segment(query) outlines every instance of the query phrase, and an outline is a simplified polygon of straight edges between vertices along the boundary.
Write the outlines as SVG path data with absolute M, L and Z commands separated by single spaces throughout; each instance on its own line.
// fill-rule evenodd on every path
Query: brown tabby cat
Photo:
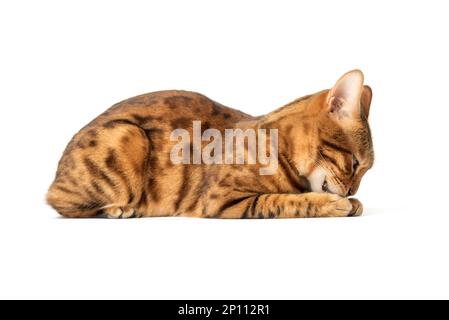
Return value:
M 367 119 L 372 96 L 371 88 L 363 85 L 362 71 L 354 70 L 343 75 L 332 89 L 319 92 L 296 100 L 264 116 L 254 117 L 219 104 L 198 93 L 179 91 L 167 91 L 151 93 L 128 99 L 113 106 L 78 132 L 68 145 L 59 163 L 56 177 L 47 194 L 47 202 L 62 215 L 68 217 L 92 217 L 102 214 L 112 218 L 176 216 L 219 218 L 274 218 L 355 216 L 362 214 L 362 205 L 358 200 L 346 198 L 356 193 L 363 175 L 373 164 L 373 147 Z M 201 120 L 202 130 L 213 128 L 223 131 L 228 128 L 255 129 L 278 129 L 278 166 L 273 175 L 259 175 L 260 164 L 174 164 L 169 155 L 176 142 L 170 139 L 170 133 L 177 128 L 187 129 L 192 134 L 192 122 Z

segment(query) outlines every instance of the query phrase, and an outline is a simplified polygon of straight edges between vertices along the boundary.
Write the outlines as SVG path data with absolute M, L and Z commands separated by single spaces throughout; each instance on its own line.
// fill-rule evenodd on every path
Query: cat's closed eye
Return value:
M 354 154 L 353 156 L 352 164 L 353 168 L 353 172 L 355 172 L 359 166 L 359 162 L 357 158 L 356 158 Z

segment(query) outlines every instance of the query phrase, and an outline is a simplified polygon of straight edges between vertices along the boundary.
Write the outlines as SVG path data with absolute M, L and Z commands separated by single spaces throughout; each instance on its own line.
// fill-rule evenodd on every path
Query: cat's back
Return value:
M 64 155 L 75 147 L 83 148 L 87 145 L 92 145 L 92 138 L 100 133 L 106 137 L 111 134 L 112 129 L 125 125 L 131 125 L 143 129 L 148 137 L 160 144 L 168 145 L 173 144 L 169 139 L 171 131 L 177 129 L 185 129 L 191 131 L 193 127 L 193 121 L 201 121 L 201 131 L 211 128 L 223 131 L 228 128 L 233 128 L 235 124 L 241 121 L 250 121 L 256 118 L 237 110 L 223 105 L 199 93 L 180 90 L 165 90 L 139 95 L 116 103 L 85 126 L 75 134 L 65 150 Z
M 103 113 L 98 119 L 102 122 L 114 119 L 125 119 L 142 126 L 145 122 L 154 121 L 166 124 L 169 123 L 174 127 L 184 128 L 189 126 L 193 120 L 208 122 L 211 125 L 216 125 L 219 130 L 221 126 L 232 126 L 235 122 L 254 119 L 253 117 L 236 109 L 227 107 L 199 93 L 180 90 L 166 90 L 139 95 L 122 101 L 114 105 Z

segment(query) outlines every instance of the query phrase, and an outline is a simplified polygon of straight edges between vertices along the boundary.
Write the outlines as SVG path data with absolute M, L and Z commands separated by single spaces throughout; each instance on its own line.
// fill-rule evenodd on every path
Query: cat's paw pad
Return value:
M 117 219 L 123 218 L 121 219 L 132 218 L 136 216 L 136 214 L 135 209 L 130 207 L 126 208 L 116 207 L 112 207 L 104 210 L 104 212 L 108 218 Z
M 358 199 L 352 198 L 348 200 L 350 201 L 352 205 L 352 209 L 348 216 L 360 216 L 363 212 L 363 206 L 361 202 Z

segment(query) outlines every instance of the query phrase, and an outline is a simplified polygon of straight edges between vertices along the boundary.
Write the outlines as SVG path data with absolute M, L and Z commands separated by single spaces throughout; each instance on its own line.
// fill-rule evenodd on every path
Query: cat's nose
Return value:
M 349 188 L 349 189 L 346 195 L 348 197 L 354 195 L 353 190 L 353 188 Z

